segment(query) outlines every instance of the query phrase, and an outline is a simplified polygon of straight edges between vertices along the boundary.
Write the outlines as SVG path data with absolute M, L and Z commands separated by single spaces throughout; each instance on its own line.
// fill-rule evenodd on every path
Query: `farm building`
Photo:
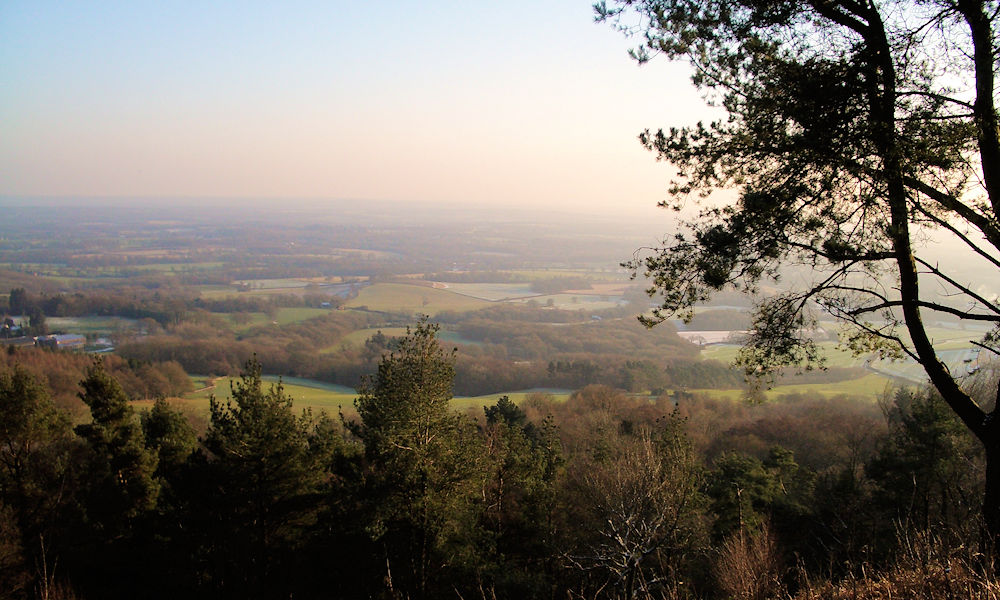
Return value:
M 84 336 L 76 334 L 58 334 L 54 335 L 40 336 L 35 339 L 35 345 L 39 347 L 54 349 L 77 350 L 82 350 L 87 342 Z

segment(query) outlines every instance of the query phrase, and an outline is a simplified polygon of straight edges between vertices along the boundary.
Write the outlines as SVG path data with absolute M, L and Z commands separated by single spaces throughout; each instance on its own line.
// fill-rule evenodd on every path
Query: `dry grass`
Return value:
M 947 548 L 938 538 L 925 534 L 908 534 L 900 537 L 901 553 L 895 564 L 882 572 L 868 572 L 862 567 L 861 576 L 851 577 L 838 582 L 805 583 L 794 600 L 1000 600 L 1000 581 L 990 559 L 965 547 Z
M 770 528 L 766 523 L 758 533 L 738 532 L 725 541 L 719 551 L 715 566 L 716 583 L 727 598 L 739 600 L 764 600 L 786 596 L 781 583 L 782 565 L 780 553 Z

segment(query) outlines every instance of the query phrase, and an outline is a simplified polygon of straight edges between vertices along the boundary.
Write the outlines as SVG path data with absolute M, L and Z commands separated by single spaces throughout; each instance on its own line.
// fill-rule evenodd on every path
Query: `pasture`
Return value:
M 231 330 L 237 333 L 243 333 L 255 327 L 269 324 L 284 325 L 296 323 L 330 314 L 332 309 L 303 307 L 285 307 L 277 309 L 273 319 L 263 312 L 242 313 L 247 320 L 239 323 L 240 318 L 234 314 L 226 313 L 211 313 L 222 319 L 229 325 Z
M 774 401 L 785 395 L 798 394 L 806 396 L 820 396 L 828 398 L 843 395 L 865 397 L 875 401 L 882 397 L 886 390 L 897 384 L 892 378 L 873 373 L 860 378 L 828 383 L 802 384 L 784 384 L 765 391 L 765 397 L 770 401 Z M 683 391 L 696 394 L 723 399 L 735 400 L 743 398 L 746 392 L 744 389 L 723 389 L 691 388 Z
M 613 308 L 619 306 L 619 300 L 613 297 L 604 295 L 560 293 L 556 294 L 534 296 L 510 301 L 517 303 L 530 303 L 542 306 L 549 306 L 563 310 L 595 311 Z
M 903 379 L 918 385 L 926 381 L 926 375 L 923 369 L 911 359 L 895 360 L 881 360 L 873 354 L 855 356 L 837 342 L 831 341 L 818 342 L 820 353 L 828 367 L 864 367 L 884 377 Z M 972 342 L 981 338 L 985 332 L 971 327 L 962 328 L 939 324 L 927 327 L 927 332 L 938 351 L 941 359 L 953 373 L 970 375 L 979 365 L 979 352 Z M 716 344 L 702 348 L 700 356 L 704 359 L 712 359 L 731 364 L 737 355 L 740 346 L 733 344 Z M 829 331 L 835 331 L 839 324 L 832 322 L 821 322 L 820 325 Z
M 290 377 L 283 377 L 282 381 L 285 393 L 293 399 L 293 409 L 297 412 L 305 408 L 311 409 L 314 414 L 324 411 L 331 415 L 335 415 L 342 409 L 346 416 L 354 413 L 354 401 L 358 395 L 356 391 L 350 388 L 314 380 Z M 172 404 L 183 411 L 205 418 L 209 415 L 208 397 L 214 394 L 218 400 L 224 400 L 230 397 L 230 387 L 231 378 L 221 377 L 213 379 L 202 376 L 192 376 L 198 389 L 178 399 L 171 399 Z M 477 416 L 482 414 L 482 407 L 494 405 L 500 397 L 506 395 L 514 402 L 520 404 L 530 395 L 536 393 L 550 394 L 556 401 L 565 401 L 571 394 L 571 390 L 555 389 L 534 389 L 509 392 L 503 392 L 473 397 L 454 397 L 450 403 L 452 409 L 460 411 L 471 411 Z M 279 378 L 274 376 L 264 376 L 265 390 L 272 384 L 276 384 Z M 151 401 L 133 403 L 140 408 L 153 405 Z
M 263 279 L 241 280 L 235 281 L 233 285 L 245 286 L 250 290 L 264 291 L 269 290 L 303 288 L 311 284 L 307 280 L 291 278 L 285 278 L 283 279 Z
M 490 305 L 488 301 L 461 295 L 449 291 L 426 286 L 397 283 L 377 283 L 361 289 L 356 297 L 348 301 L 345 306 L 349 308 L 364 309 L 381 312 L 400 312 L 414 315 L 421 314 L 433 316 L 442 311 L 468 311 L 480 309 Z
M 313 380 L 291 377 L 281 378 L 284 391 L 293 401 L 293 409 L 297 412 L 309 407 L 315 414 L 324 411 L 331 415 L 336 415 L 341 408 L 353 410 L 353 402 L 357 395 L 356 391 L 350 388 Z M 204 376 L 192 376 L 199 388 L 179 399 L 170 401 L 177 403 L 178 408 L 206 417 L 209 413 L 208 397 L 212 395 L 223 401 L 231 396 L 230 384 L 233 378 L 223 377 L 215 378 L 206 386 L 198 385 L 207 381 Z M 264 376 L 264 390 L 277 383 L 279 378 L 275 376 Z
M 536 389 L 507 392 L 502 392 L 472 397 L 456 397 L 451 400 L 450 405 L 455 410 L 466 412 L 470 412 L 475 416 L 482 416 L 483 406 L 494 406 L 501 396 L 508 396 L 510 400 L 520 405 L 531 395 L 540 393 L 549 395 L 557 402 L 565 402 L 570 396 L 573 391 L 562 389 L 541 389 Z
M 616 269 L 613 271 L 603 270 L 552 268 L 550 269 L 518 269 L 505 271 L 507 272 L 530 281 L 548 279 L 560 277 L 586 278 L 596 282 L 619 282 L 628 281 L 628 275 Z
M 538 294 L 532 290 L 530 284 L 520 283 L 436 283 L 435 285 L 452 292 L 466 296 L 491 301 L 502 301 L 537 296 Z
M 862 366 L 866 361 L 865 357 L 854 357 L 850 351 L 840 348 L 837 342 L 827 341 L 829 342 L 819 342 L 820 355 L 825 357 L 827 367 L 841 367 Z M 739 344 L 712 344 L 702 348 L 700 353 L 701 359 L 712 360 L 717 360 L 726 364 L 733 364 L 740 348 Z
M 71 333 L 83 335 L 109 335 L 133 331 L 138 328 L 138 320 L 129 318 L 108 316 L 86 316 L 84 317 L 47 317 L 46 321 L 49 331 L 57 333 Z

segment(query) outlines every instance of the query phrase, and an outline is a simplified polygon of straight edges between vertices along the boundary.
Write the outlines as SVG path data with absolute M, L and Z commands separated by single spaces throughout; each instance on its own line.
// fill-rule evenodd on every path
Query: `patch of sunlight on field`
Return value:
M 851 352 L 838 348 L 837 342 L 820 342 L 818 345 L 821 356 L 825 358 L 827 367 L 844 367 L 861 366 L 865 364 L 865 357 L 854 357 Z M 702 348 L 700 355 L 702 359 L 719 361 L 728 364 L 733 364 L 740 348 L 739 344 L 714 344 Z
M 727 364 L 733 364 L 741 346 L 734 344 L 714 344 L 703 347 L 700 351 L 700 357 L 704 360 L 715 360 Z
M 282 377 L 284 390 L 293 400 L 293 410 L 297 412 L 305 408 L 310 408 L 316 415 L 322 410 L 334 416 L 342 409 L 346 415 L 355 413 L 353 402 L 358 395 L 356 391 L 347 387 L 309 379 L 290 377 Z M 176 407 L 205 418 L 209 415 L 208 397 L 213 394 L 218 399 L 223 401 L 230 397 L 230 377 L 213 378 L 201 375 L 192 375 L 191 378 L 198 389 L 178 399 L 169 399 Z M 454 397 L 450 403 L 452 409 L 460 411 L 481 411 L 483 406 L 494 406 L 498 399 L 505 395 L 519 405 L 531 394 L 542 393 L 550 394 L 555 401 L 564 401 L 569 398 L 571 391 L 563 389 L 533 389 L 498 393 L 472 397 Z M 264 376 L 264 388 L 278 381 L 277 376 Z M 152 401 L 132 403 L 139 408 L 152 407 Z
M 80 334 L 111 334 L 119 332 L 134 330 L 137 326 L 138 320 L 129 318 L 105 316 L 88 316 L 84 317 L 46 317 L 46 323 L 50 331 Z
M 361 289 L 356 297 L 348 301 L 345 307 L 383 312 L 402 312 L 412 314 L 425 314 L 433 316 L 442 311 L 468 311 L 475 310 L 491 305 L 488 301 L 477 299 L 443 290 L 425 286 L 396 283 L 378 283 Z
M 173 271 L 182 273 L 199 270 L 206 270 L 222 268 L 226 263 L 220 262 L 193 262 L 191 263 L 162 263 L 139 265 L 130 265 L 127 267 L 113 267 L 116 269 L 141 270 L 147 270 L 169 272 Z
M 802 384 L 785 384 L 777 386 L 768 392 L 768 398 L 788 394 L 818 394 L 826 396 L 847 395 L 867 396 L 876 399 L 881 397 L 886 390 L 894 385 L 893 380 L 885 376 L 872 373 L 859 378 L 832 383 Z
M 512 283 L 439 283 L 438 285 L 447 286 L 443 289 L 463 295 L 490 301 L 502 301 L 528 297 L 538 295 L 532 289 L 530 284 Z
M 406 327 L 383 327 L 381 328 L 373 328 L 357 330 L 350 333 L 342 337 L 334 347 L 338 348 L 342 345 L 355 346 L 363 345 L 365 341 L 373 336 L 380 331 L 388 337 L 400 337 L 406 335 Z
M 552 294 L 520 299 L 511 300 L 512 303 L 529 303 L 544 307 L 549 306 L 563 310 L 595 311 L 618 307 L 620 301 L 612 297 L 600 295 L 570 294 Z
M 331 314 L 331 309 L 323 308 L 295 307 L 287 307 L 278 309 L 275 321 L 280 325 L 302 322 L 306 320 Z
M 240 292 L 231 286 L 215 285 L 201 285 L 196 288 L 200 297 L 209 300 L 217 300 L 232 297 L 236 297 L 247 292 Z
M 629 276 L 625 273 L 619 273 L 618 270 L 612 271 L 577 269 L 555 269 L 513 270 L 504 271 L 529 280 L 541 280 L 562 277 L 573 277 L 586 278 L 596 282 L 599 281 L 627 281 Z
M 243 333 L 255 327 L 270 324 L 284 325 L 302 322 L 313 318 L 325 316 L 331 313 L 331 309 L 302 307 L 287 307 L 278 309 L 273 319 L 261 312 L 243 313 L 240 317 L 230 313 L 211 313 L 229 324 L 232 330 L 237 333 Z M 238 322 L 242 318 L 248 319 L 244 322 Z
M 510 400 L 519 405 L 525 401 L 530 395 L 538 393 L 548 394 L 557 402 L 565 402 L 570 396 L 573 391 L 564 389 L 533 389 L 509 392 L 503 392 L 472 397 L 456 397 L 452 399 L 450 404 L 453 409 L 461 411 L 475 410 L 482 411 L 483 406 L 494 406 L 501 396 L 508 396 Z
M 357 395 L 356 391 L 349 387 L 308 379 L 292 377 L 283 377 L 282 380 L 285 393 L 293 399 L 293 410 L 297 412 L 308 407 L 318 414 L 322 410 L 333 416 L 343 407 L 346 413 L 349 406 L 353 412 L 353 402 Z M 231 396 L 230 384 L 231 377 L 214 378 L 214 385 L 203 386 L 210 379 L 204 376 L 191 376 L 199 388 L 178 400 L 179 407 L 192 409 L 199 413 L 208 414 L 208 397 L 214 394 L 217 399 L 224 401 Z M 264 376 L 264 389 L 268 390 L 270 385 L 277 383 L 279 378 L 275 376 Z
M 815 396 L 832 397 L 842 395 L 867 397 L 874 401 L 882 397 L 885 391 L 895 385 L 894 380 L 885 376 L 872 373 L 859 378 L 830 383 L 802 384 L 785 384 L 777 386 L 765 392 L 767 400 L 775 400 L 783 396 L 793 394 L 799 394 L 807 396 Z M 684 390 L 690 393 L 723 399 L 734 400 L 743 398 L 745 391 L 741 389 L 695 389 Z
M 297 288 L 305 288 L 310 282 L 301 279 L 287 278 L 281 278 L 279 279 L 262 279 L 240 280 L 234 282 L 239 285 L 245 285 L 251 290 L 267 290 Z

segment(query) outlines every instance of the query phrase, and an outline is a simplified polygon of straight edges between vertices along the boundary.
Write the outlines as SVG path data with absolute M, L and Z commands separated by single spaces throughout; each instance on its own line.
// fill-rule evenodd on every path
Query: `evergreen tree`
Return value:
M 197 446 L 197 437 L 192 427 L 183 414 L 169 405 L 164 398 L 158 398 L 151 409 L 141 414 L 141 423 L 147 446 L 157 454 L 157 476 L 163 479 L 177 473 Z
M 313 438 L 314 422 L 309 410 L 297 417 L 292 411 L 292 401 L 280 382 L 264 390 L 260 364 L 254 359 L 248 362 L 240 379 L 231 385 L 231 399 L 222 402 L 212 396 L 210 400 L 211 421 L 203 442 L 206 452 L 195 457 L 188 491 L 190 504 L 187 516 L 192 526 L 200 529 L 201 538 L 197 554 L 205 581 L 213 596 L 251 598 L 287 596 L 294 587 L 290 572 L 293 553 L 301 544 L 304 529 L 314 520 L 327 461 L 323 451 L 324 445 Z
M 87 515 L 91 524 L 108 538 L 125 535 L 133 520 L 156 505 L 159 487 L 153 476 L 157 463 L 156 454 L 147 449 L 142 428 L 119 382 L 106 371 L 101 359 L 95 359 L 81 385 L 82 391 L 77 395 L 90 408 L 92 422 L 75 427 L 75 431 L 84 441 L 89 451 L 87 474 L 88 497 L 86 503 Z
M 101 359 L 95 359 L 81 384 L 80 398 L 90 409 L 92 421 L 74 428 L 85 445 L 85 468 L 79 479 L 84 518 L 76 537 L 75 556 L 68 567 L 74 570 L 72 579 L 87 594 L 99 594 L 105 598 L 130 597 L 144 582 L 139 551 L 141 523 L 155 509 L 160 487 L 154 476 L 157 463 L 156 454 L 147 448 L 142 428 L 119 382 L 106 371 Z
M 16 365 L 12 370 L 0 373 L 0 541 L 0 590 L 10 590 L 11 597 L 23 597 L 39 583 L 33 579 L 42 571 L 53 569 L 67 543 L 63 526 L 73 509 L 74 474 L 77 466 L 77 454 L 68 418 L 56 409 L 43 386 L 25 369 Z M 46 539 L 48 548 L 41 546 Z
M 445 352 L 436 341 L 437 326 L 421 321 L 380 361 L 376 375 L 365 380 L 355 403 L 361 421 L 347 424 L 363 442 L 367 464 L 365 491 L 371 502 L 368 524 L 369 535 L 383 550 L 384 578 L 390 593 L 417 598 L 430 597 L 446 580 L 445 571 L 474 563 L 475 543 L 470 537 L 475 521 L 474 498 L 482 483 L 480 441 L 473 422 L 449 410 L 454 370 L 454 352 Z
M 485 542 L 491 553 L 482 564 L 496 593 L 505 597 L 533 597 L 542 594 L 551 584 L 553 565 L 550 560 L 556 553 L 554 542 L 554 514 L 556 510 L 557 485 L 562 471 L 563 459 L 556 429 L 549 418 L 537 426 L 528 421 L 524 412 L 506 396 L 502 396 L 494 406 L 484 407 L 486 423 L 482 431 L 488 463 L 488 473 L 482 493 L 484 508 L 482 516 Z
M 648 275 L 660 306 L 642 319 L 651 325 L 677 313 L 692 318 L 694 305 L 732 287 L 755 294 L 780 281 L 782 294 L 760 294 L 741 361 L 749 374 L 775 373 L 783 365 L 811 366 L 821 358 L 812 330 L 819 320 L 833 317 L 845 324 L 847 345 L 857 352 L 910 358 L 921 367 L 946 404 L 981 444 L 986 456 L 983 515 L 996 547 L 1000 542 L 1000 420 L 995 404 L 980 405 L 963 387 L 961 372 L 948 367 L 944 347 L 928 325 L 943 318 L 990 325 L 977 345 L 1000 353 L 1000 302 L 962 272 L 972 257 L 982 257 L 995 270 L 1000 263 L 1000 120 L 997 87 L 1000 71 L 1000 11 L 995 0 L 618 0 L 596 4 L 599 19 L 610 20 L 631 33 L 642 30 L 643 45 L 633 53 L 642 62 L 657 54 L 692 62 L 693 82 L 727 114 L 714 122 L 640 133 L 644 145 L 678 168 L 667 205 L 695 216 L 652 253 L 639 252 L 629 266 Z M 736 190 L 735 200 L 700 205 L 696 214 L 686 202 L 724 188 Z M 951 261 L 937 261 L 924 241 L 931 231 L 941 247 L 957 248 Z M 805 267 L 789 278 L 787 267 Z
M 930 390 L 899 390 L 885 410 L 890 432 L 865 470 L 876 483 L 875 503 L 886 512 L 883 522 L 896 523 L 923 532 L 932 531 L 940 538 L 959 543 L 974 534 L 979 497 L 982 492 L 983 481 L 977 469 L 969 469 L 970 465 L 981 465 L 983 458 L 974 438 L 962 425 L 941 399 Z

